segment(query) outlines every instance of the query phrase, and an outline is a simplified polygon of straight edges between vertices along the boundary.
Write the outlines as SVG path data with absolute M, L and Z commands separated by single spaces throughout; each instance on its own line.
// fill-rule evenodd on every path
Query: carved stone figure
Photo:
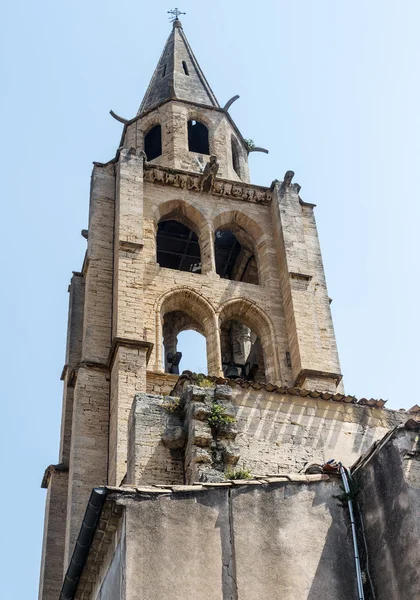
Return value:
M 225 182 L 223 190 L 223 195 L 227 196 L 231 196 L 232 192 L 232 184 Z
M 189 176 L 188 181 L 188 188 L 191 190 L 197 190 L 201 189 L 201 178 L 197 176 Z
M 154 182 L 165 183 L 165 172 L 159 169 L 155 169 L 157 168 L 153 169 L 153 180 Z
M 166 183 L 172 185 L 177 185 L 178 183 L 178 178 L 179 178 L 178 174 L 169 172 L 166 175 Z
M 154 180 L 153 177 L 153 170 L 151 169 L 145 169 L 144 174 L 144 180 L 152 182 Z
M 223 195 L 224 187 L 224 183 L 221 181 L 215 181 L 214 184 L 213 189 L 213 193 L 216 194 Z
M 204 171 L 201 177 L 201 185 L 200 187 L 202 192 L 210 193 L 213 187 L 216 175 L 219 169 L 219 164 L 216 156 L 212 155 L 209 162 L 205 166 Z
M 263 192 L 259 190 L 255 190 L 254 199 L 257 203 L 264 203 L 265 201 L 265 192 Z
M 283 182 L 283 187 L 289 187 L 295 174 L 293 171 L 290 170 L 285 173 L 285 174 Z
M 179 184 L 181 189 L 187 189 L 188 187 L 188 182 L 189 178 L 187 175 L 181 174 L 179 176 Z
M 250 188 L 245 188 L 242 196 L 244 200 L 249 200 L 250 202 L 253 198 L 254 194 L 254 190 Z
M 242 193 L 243 189 L 242 186 L 236 185 L 235 184 L 232 188 L 232 196 L 236 198 L 241 197 L 242 197 Z

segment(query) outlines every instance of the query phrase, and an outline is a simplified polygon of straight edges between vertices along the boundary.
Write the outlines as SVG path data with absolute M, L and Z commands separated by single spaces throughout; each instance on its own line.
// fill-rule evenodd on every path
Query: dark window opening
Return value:
M 240 166 L 239 155 L 238 144 L 236 140 L 232 137 L 231 143 L 232 159 L 233 166 L 234 170 L 239 177 L 240 177 Z
M 202 326 L 194 319 L 183 311 L 179 310 L 166 313 L 163 320 L 163 339 L 162 341 L 165 372 L 174 374 L 178 374 L 187 369 L 193 372 L 206 374 L 208 370 L 207 363 L 207 355 L 206 340 Z
M 157 262 L 162 267 L 195 273 L 201 273 L 201 258 L 200 247 L 197 235 L 185 225 L 174 220 L 159 222 L 157 234 Z
M 260 382 L 265 382 L 265 365 L 263 348 L 257 335 L 248 327 L 244 324 L 238 321 L 233 320 L 224 323 L 221 328 L 221 338 L 222 366 L 225 377 L 233 379 L 241 378 L 249 381 Z
M 152 160 L 163 154 L 162 153 L 162 146 L 161 129 L 161 125 L 156 125 L 146 134 L 144 143 L 145 147 L 145 152 L 148 160 Z
M 167 67 L 166 63 L 163 68 L 162 77 L 162 78 L 165 77 L 167 68 Z
M 246 238 L 242 244 L 231 230 L 217 230 L 215 236 L 215 253 L 216 273 L 223 278 L 242 282 L 246 283 L 259 284 L 258 271 L 256 259 L 252 244 Z
M 241 250 L 241 245 L 235 236 L 231 231 L 217 231 L 215 235 L 215 250 L 216 272 L 223 278 L 232 279 L 234 269 L 236 262 Z
M 208 155 L 210 154 L 209 147 L 209 138 L 208 131 L 207 127 L 203 124 L 199 122 L 191 119 L 188 123 L 188 143 L 189 151 Z
M 187 76 L 189 76 L 189 72 L 188 67 L 185 61 L 182 61 L 182 64 L 184 72 Z

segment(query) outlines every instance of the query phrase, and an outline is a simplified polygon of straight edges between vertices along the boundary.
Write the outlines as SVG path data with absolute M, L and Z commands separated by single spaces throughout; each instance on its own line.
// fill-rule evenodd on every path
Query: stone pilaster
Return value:
M 69 476 L 65 560 L 65 569 L 68 564 L 92 488 L 96 485 L 106 484 L 107 480 L 109 401 L 109 384 L 108 363 L 111 341 L 112 273 L 112 258 L 114 211 L 114 168 L 112 164 L 105 167 L 96 165 L 92 174 L 87 253 L 83 270 L 85 284 L 83 318 L 83 334 L 82 355 L 72 376 L 74 392 L 69 468 Z
M 311 388 L 316 387 L 331 391 L 340 391 L 341 374 L 330 310 L 327 290 L 316 228 L 311 205 L 303 205 L 299 197 L 299 186 L 286 181 L 275 183 L 272 206 L 273 221 L 276 225 L 275 232 L 275 243 L 281 271 L 281 284 L 294 381 L 295 386 Z
M 120 485 L 127 473 L 128 431 L 128 418 L 135 394 L 146 391 L 146 367 L 148 358 L 152 345 L 145 342 L 133 342 L 129 340 L 116 340 L 111 361 L 110 426 L 109 458 L 108 475 L 108 481 L 110 485 Z

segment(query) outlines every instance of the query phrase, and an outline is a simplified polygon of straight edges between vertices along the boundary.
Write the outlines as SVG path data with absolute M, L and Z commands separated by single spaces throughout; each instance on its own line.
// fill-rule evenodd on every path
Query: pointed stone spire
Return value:
M 173 28 L 151 80 L 137 115 L 141 115 L 165 101 L 171 99 L 185 100 L 204 105 L 220 107 L 190 47 L 182 28 L 181 22 L 177 19 L 173 23 Z

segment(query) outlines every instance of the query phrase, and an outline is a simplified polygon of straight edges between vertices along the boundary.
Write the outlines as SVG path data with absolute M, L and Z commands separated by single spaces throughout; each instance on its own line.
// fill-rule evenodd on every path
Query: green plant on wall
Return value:
M 245 141 L 247 145 L 249 150 L 252 150 L 256 148 L 254 141 L 251 139 L 247 139 L 243 140 Z
M 206 388 L 209 387 L 213 387 L 214 383 L 208 378 L 203 374 L 195 374 L 194 372 L 193 376 L 194 378 L 194 382 L 197 386 Z
M 244 468 L 240 468 L 240 469 L 226 471 L 225 476 L 226 479 L 231 480 L 242 480 L 251 479 L 252 475 L 249 469 Z
M 162 405 L 165 410 L 171 413 L 178 413 L 182 412 L 181 399 L 178 397 L 174 397 L 170 399 L 169 399 Z
M 236 422 L 235 418 L 227 415 L 226 416 L 225 409 L 222 405 L 217 402 L 213 402 L 211 406 L 211 410 L 209 415 L 207 421 L 209 425 L 212 429 L 218 430 L 220 427 L 228 425 Z

